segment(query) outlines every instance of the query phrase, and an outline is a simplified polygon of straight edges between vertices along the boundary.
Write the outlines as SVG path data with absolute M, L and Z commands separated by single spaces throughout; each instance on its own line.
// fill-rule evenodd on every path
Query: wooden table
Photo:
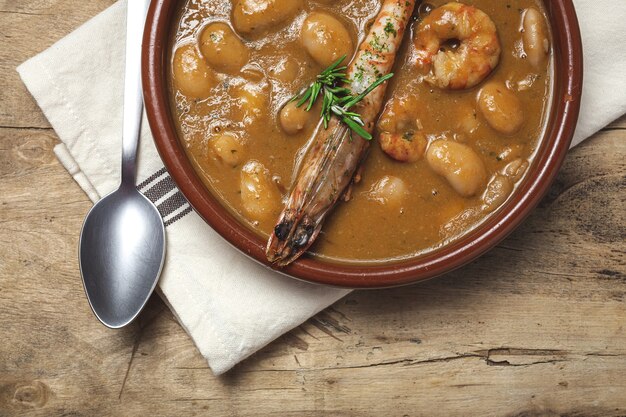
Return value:
M 188 337 L 157 296 L 136 324 L 122 331 L 108 331 L 95 320 L 85 299 L 77 265 L 77 240 L 81 223 L 91 203 L 54 157 L 55 134 L 13 70 L 21 62 L 44 49 L 114 1 L 110 0 L 0 0 L 0 307 L 0 416 L 86 416 L 263 415 L 482 416 L 626 416 L 626 165 L 626 117 L 571 152 L 563 170 L 548 197 L 521 228 L 491 253 L 452 275 L 408 288 L 354 293 L 267 347 L 222 378 L 214 377 Z

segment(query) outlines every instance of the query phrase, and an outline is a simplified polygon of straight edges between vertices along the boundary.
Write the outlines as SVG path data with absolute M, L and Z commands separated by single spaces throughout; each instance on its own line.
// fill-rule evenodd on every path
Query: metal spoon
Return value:
M 165 252 L 165 233 L 163 221 L 156 207 L 136 189 L 136 159 L 143 108 L 141 84 L 141 44 L 146 13 L 149 0 L 129 0 L 127 16 L 126 71 L 125 77 L 123 141 L 121 184 L 118 190 L 101 199 L 89 212 L 82 228 L 79 253 L 80 269 L 88 300 L 94 313 L 103 324 L 111 328 L 121 328 L 133 321 L 144 307 L 155 287 L 162 268 Z

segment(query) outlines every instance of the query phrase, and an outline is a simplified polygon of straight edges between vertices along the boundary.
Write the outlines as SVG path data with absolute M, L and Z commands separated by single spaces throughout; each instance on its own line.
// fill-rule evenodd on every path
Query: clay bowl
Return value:
M 575 10 L 571 0 L 551 0 L 546 2 L 553 32 L 555 61 L 555 86 L 547 131 L 526 178 L 512 197 L 499 211 L 473 231 L 449 245 L 430 253 L 401 262 L 374 266 L 329 264 L 306 256 L 280 272 L 295 278 L 327 285 L 354 288 L 377 288 L 403 285 L 422 281 L 452 271 L 479 257 L 500 242 L 518 226 L 538 204 L 549 188 L 561 166 L 571 142 L 578 118 L 582 86 L 583 62 L 581 39 Z M 148 14 L 143 51 L 143 83 L 147 114 L 158 150 L 169 173 L 197 213 L 225 239 L 246 255 L 269 267 L 264 254 L 265 241 L 236 220 L 207 189 L 195 172 L 178 139 L 169 106 L 166 76 L 169 57 L 168 48 L 176 7 L 184 0 L 153 0 Z

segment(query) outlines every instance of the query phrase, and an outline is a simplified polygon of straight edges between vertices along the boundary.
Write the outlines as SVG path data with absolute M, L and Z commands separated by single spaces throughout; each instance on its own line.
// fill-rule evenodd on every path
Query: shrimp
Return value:
M 487 14 L 475 7 L 455 2 L 451 2 L 433 10 L 420 24 L 416 32 L 414 43 L 416 50 L 416 62 L 418 66 L 430 72 L 425 78 L 427 82 L 442 89 L 460 90 L 474 87 L 486 78 L 499 63 L 501 48 L 495 24 Z M 444 47 L 447 41 L 459 41 L 458 46 L 449 50 Z
M 427 145 L 427 138 L 421 130 L 422 128 L 420 120 L 415 115 L 415 111 L 419 104 L 416 96 L 411 95 L 407 96 L 395 97 L 388 101 L 382 114 L 378 122 L 379 138 L 379 143 L 382 150 L 391 158 L 401 162 L 415 162 L 421 159 L 425 152 Z
M 319 129 L 306 156 L 285 207 L 268 242 L 266 253 L 268 260 L 278 266 L 286 266 L 302 255 L 312 244 L 320 233 L 324 220 L 340 198 L 348 193 L 357 169 L 367 153 L 370 142 L 356 135 L 352 135 L 350 129 L 334 116 L 330 121 L 327 129 Z M 347 70 L 348 77 L 351 81 L 346 85 L 355 95 L 363 92 L 380 77 L 391 71 L 406 28 L 415 6 L 415 0 L 383 0 L 382 6 L 365 40 L 360 46 L 354 59 Z M 364 123 L 364 129 L 371 133 L 374 128 L 376 119 L 381 109 L 386 89 L 386 83 L 375 89 L 352 109 L 359 113 Z

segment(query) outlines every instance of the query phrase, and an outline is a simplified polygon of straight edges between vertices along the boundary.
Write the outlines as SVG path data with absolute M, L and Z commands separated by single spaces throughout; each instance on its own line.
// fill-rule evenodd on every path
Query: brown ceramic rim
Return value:
M 456 269 L 479 257 L 504 239 L 527 217 L 545 195 L 560 169 L 573 137 L 579 113 L 583 72 L 583 58 L 580 31 L 572 0 L 550 0 L 545 2 L 551 22 L 554 40 L 553 51 L 555 59 L 553 100 L 546 133 L 528 174 L 525 180 L 504 207 L 474 230 L 451 244 L 421 256 L 404 261 L 380 265 L 355 265 L 333 264 L 305 256 L 290 266 L 279 271 L 292 277 L 316 283 L 349 288 L 376 288 L 406 285 L 435 277 Z M 264 254 L 265 241 L 243 225 L 210 193 L 196 173 L 178 139 L 169 106 L 166 76 L 167 72 L 169 36 L 177 4 L 182 0 L 153 0 L 149 10 L 144 38 L 143 59 L 143 86 L 147 115 L 159 153 L 169 173 L 197 213 L 225 239 L 248 256 L 269 267 Z

